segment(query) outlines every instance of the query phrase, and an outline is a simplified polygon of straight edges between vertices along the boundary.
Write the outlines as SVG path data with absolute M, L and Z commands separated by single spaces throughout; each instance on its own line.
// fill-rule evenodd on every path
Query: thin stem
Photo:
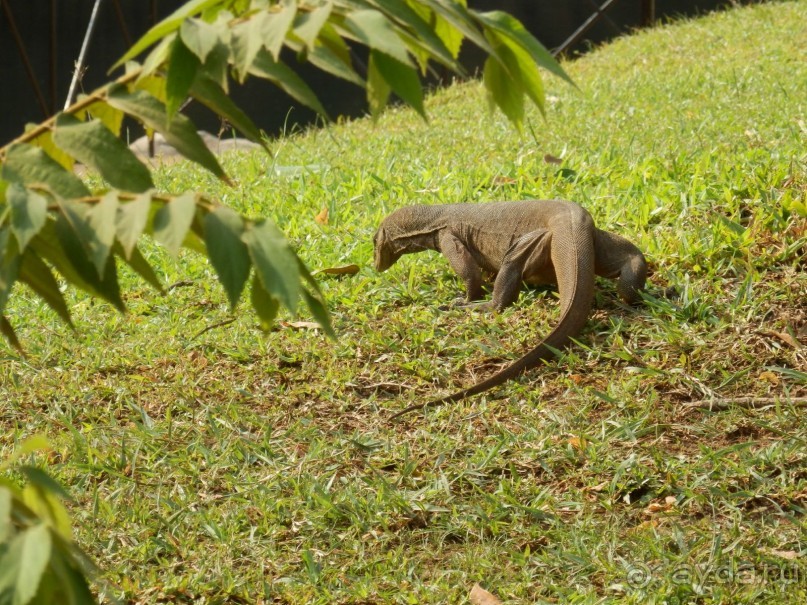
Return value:
M 127 84 L 139 77 L 143 68 L 137 68 L 113 81 L 97 89 L 85 97 L 77 101 L 65 109 L 62 113 L 72 114 L 76 114 L 89 107 L 96 102 L 105 100 L 109 90 L 112 86 L 122 84 Z M 4 162 L 8 148 L 15 144 L 31 142 L 43 134 L 53 129 L 56 118 L 55 114 L 36 126 L 24 134 L 5 145 L 0 148 L 0 162 Z

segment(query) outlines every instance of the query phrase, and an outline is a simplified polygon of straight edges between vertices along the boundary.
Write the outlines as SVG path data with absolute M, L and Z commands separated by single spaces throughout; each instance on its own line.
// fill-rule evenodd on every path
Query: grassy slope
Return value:
M 356 277 L 323 280 L 340 339 L 283 326 L 264 338 L 246 311 L 233 325 L 195 334 L 230 315 L 206 264 L 189 254 L 176 263 L 155 253 L 169 282 L 188 280 L 163 299 L 136 282 L 128 298 L 132 313 L 124 317 L 76 295 L 73 308 L 79 333 L 72 335 L 22 290 L 17 293 L 15 324 L 30 353 L 24 362 L 9 352 L 0 371 L 2 454 L 24 435 L 42 431 L 57 445 L 51 468 L 72 489 L 81 539 L 126 596 L 137 602 L 170 600 L 382 603 L 460 602 L 477 580 L 510 602 L 804 602 L 807 585 L 805 421 L 786 398 L 807 395 L 807 287 L 804 221 L 788 215 L 785 206 L 806 196 L 807 1 L 737 10 L 624 38 L 568 66 L 582 93 L 552 80 L 547 122 L 533 115 L 533 135 L 518 136 L 499 116 L 488 117 L 478 84 L 457 85 L 429 99 L 430 127 L 407 110 L 392 110 L 375 128 L 363 120 L 276 141 L 274 161 L 258 155 L 226 160 L 239 185 L 232 190 L 183 165 L 161 170 L 161 187 L 207 189 L 244 212 L 275 217 L 313 269 L 349 263 L 363 266 Z M 557 362 L 493 392 L 393 427 L 383 421 L 391 412 L 482 377 L 541 338 L 556 316 L 551 293 L 526 292 L 516 307 L 497 317 L 437 311 L 459 288 L 444 262 L 432 254 L 408 257 L 383 276 L 370 271 L 371 235 L 381 216 L 402 204 L 565 196 L 585 204 L 600 225 L 630 236 L 653 263 L 653 293 L 675 286 L 680 300 L 652 299 L 636 310 L 617 304 L 612 283 L 602 283 L 594 315 L 579 345 Z M 712 396 L 776 396 L 782 402 L 762 410 L 697 411 L 683 404 Z M 798 583 L 782 584 L 772 575 L 799 571 Z M 331 212 L 326 227 L 313 219 L 324 206 Z M 544 161 L 545 153 L 563 157 L 563 169 Z

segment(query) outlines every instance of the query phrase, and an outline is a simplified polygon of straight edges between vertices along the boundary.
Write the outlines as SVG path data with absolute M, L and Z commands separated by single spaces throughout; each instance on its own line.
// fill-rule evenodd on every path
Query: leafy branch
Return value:
M 528 100 L 544 111 L 544 90 L 539 67 L 570 81 L 551 55 L 513 17 L 498 11 L 482 13 L 467 9 L 464 0 L 192 0 L 152 28 L 112 68 L 126 66 L 125 75 L 81 98 L 63 112 L 35 126 L 0 149 L 0 330 L 11 344 L 20 345 L 5 310 L 15 282 L 23 282 L 67 323 L 72 324 L 59 279 L 105 300 L 121 311 L 125 309 L 117 274 L 118 264 L 126 264 L 160 292 L 161 282 L 138 245 L 148 235 L 175 255 L 182 246 L 207 255 L 234 309 L 250 281 L 250 302 L 264 327 L 269 327 L 281 306 L 296 314 L 302 300 L 318 322 L 332 335 L 323 297 L 316 283 L 278 229 L 269 220 L 251 221 L 193 191 L 168 196 L 156 193 L 151 172 L 119 138 L 123 117 L 130 117 L 163 136 L 177 151 L 228 183 L 229 178 L 180 107 L 189 96 L 234 126 L 245 138 L 267 147 L 256 124 L 227 96 L 230 78 L 243 83 L 249 76 L 268 80 L 299 102 L 328 117 L 316 95 L 288 62 L 307 63 L 365 89 L 370 110 L 376 118 L 395 94 L 425 118 L 421 78 L 434 62 L 462 74 L 457 58 L 464 39 L 488 53 L 482 77 L 491 107 L 498 107 L 520 129 Z M 72 171 L 78 161 L 99 173 L 109 188 L 94 192 Z M 357 70 L 352 57 L 355 47 L 367 47 L 367 69 Z M 132 61 L 146 52 L 141 65 Z
M 0 600 L 4 603 L 95 603 L 86 577 L 92 574 L 94 567 L 88 557 L 73 540 L 69 516 L 62 501 L 71 499 L 56 481 L 36 466 L 16 465 L 20 457 L 48 447 L 43 437 L 35 436 L 26 440 L 12 456 L 0 464 Z M 26 482 L 22 488 L 6 474 L 14 469 Z

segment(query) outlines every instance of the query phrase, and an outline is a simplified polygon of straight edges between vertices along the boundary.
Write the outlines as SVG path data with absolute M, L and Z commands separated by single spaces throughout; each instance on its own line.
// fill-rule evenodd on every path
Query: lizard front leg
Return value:
M 445 256 L 453 270 L 464 281 L 466 292 L 465 301 L 470 302 L 478 300 L 483 297 L 482 284 L 482 270 L 467 248 L 461 240 L 447 231 L 442 231 L 439 237 L 440 252 Z

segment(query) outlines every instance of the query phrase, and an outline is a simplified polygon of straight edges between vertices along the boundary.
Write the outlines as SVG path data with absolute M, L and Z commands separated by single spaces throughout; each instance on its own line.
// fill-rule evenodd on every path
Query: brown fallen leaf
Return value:
M 347 265 L 336 267 L 327 268 L 316 271 L 315 274 L 343 275 L 352 275 L 358 273 L 360 269 L 358 265 L 354 264 L 349 264 L 351 265 Z
M 611 483 L 607 481 L 604 481 L 594 486 L 584 488 L 584 491 L 597 492 L 601 492 L 607 488 Z
M 559 165 L 563 163 L 562 159 L 556 156 L 549 154 L 545 154 L 544 158 L 543 158 L 545 163 Z
M 781 550 L 764 547 L 760 549 L 764 553 L 775 556 L 788 560 L 794 560 L 798 559 L 800 555 L 796 552 L 791 550 Z
M 585 443 L 584 439 L 574 436 L 567 440 L 567 444 L 573 447 L 574 449 L 581 450 L 585 447 L 586 443 Z
M 318 323 L 314 322 L 304 321 L 294 321 L 290 322 L 282 321 L 278 322 L 281 326 L 288 327 L 294 329 L 310 329 L 317 330 L 322 328 Z
M 774 373 L 770 371 L 762 371 L 758 376 L 758 380 L 767 382 L 772 385 L 779 385 L 779 380 L 778 376 Z
M 785 344 L 796 350 L 800 349 L 802 345 L 792 336 L 788 333 L 770 330 L 764 332 L 764 334 L 777 338 Z
M 656 528 L 659 526 L 659 521 L 655 519 L 649 519 L 642 522 L 630 529 L 630 533 L 640 533 L 646 530 Z
M 323 207 L 321 211 L 315 216 L 315 222 L 321 225 L 327 225 L 329 222 L 329 212 L 327 207 Z
M 481 587 L 477 582 L 472 588 L 470 592 L 469 598 L 472 605 L 501 605 L 502 602 L 494 595 Z

